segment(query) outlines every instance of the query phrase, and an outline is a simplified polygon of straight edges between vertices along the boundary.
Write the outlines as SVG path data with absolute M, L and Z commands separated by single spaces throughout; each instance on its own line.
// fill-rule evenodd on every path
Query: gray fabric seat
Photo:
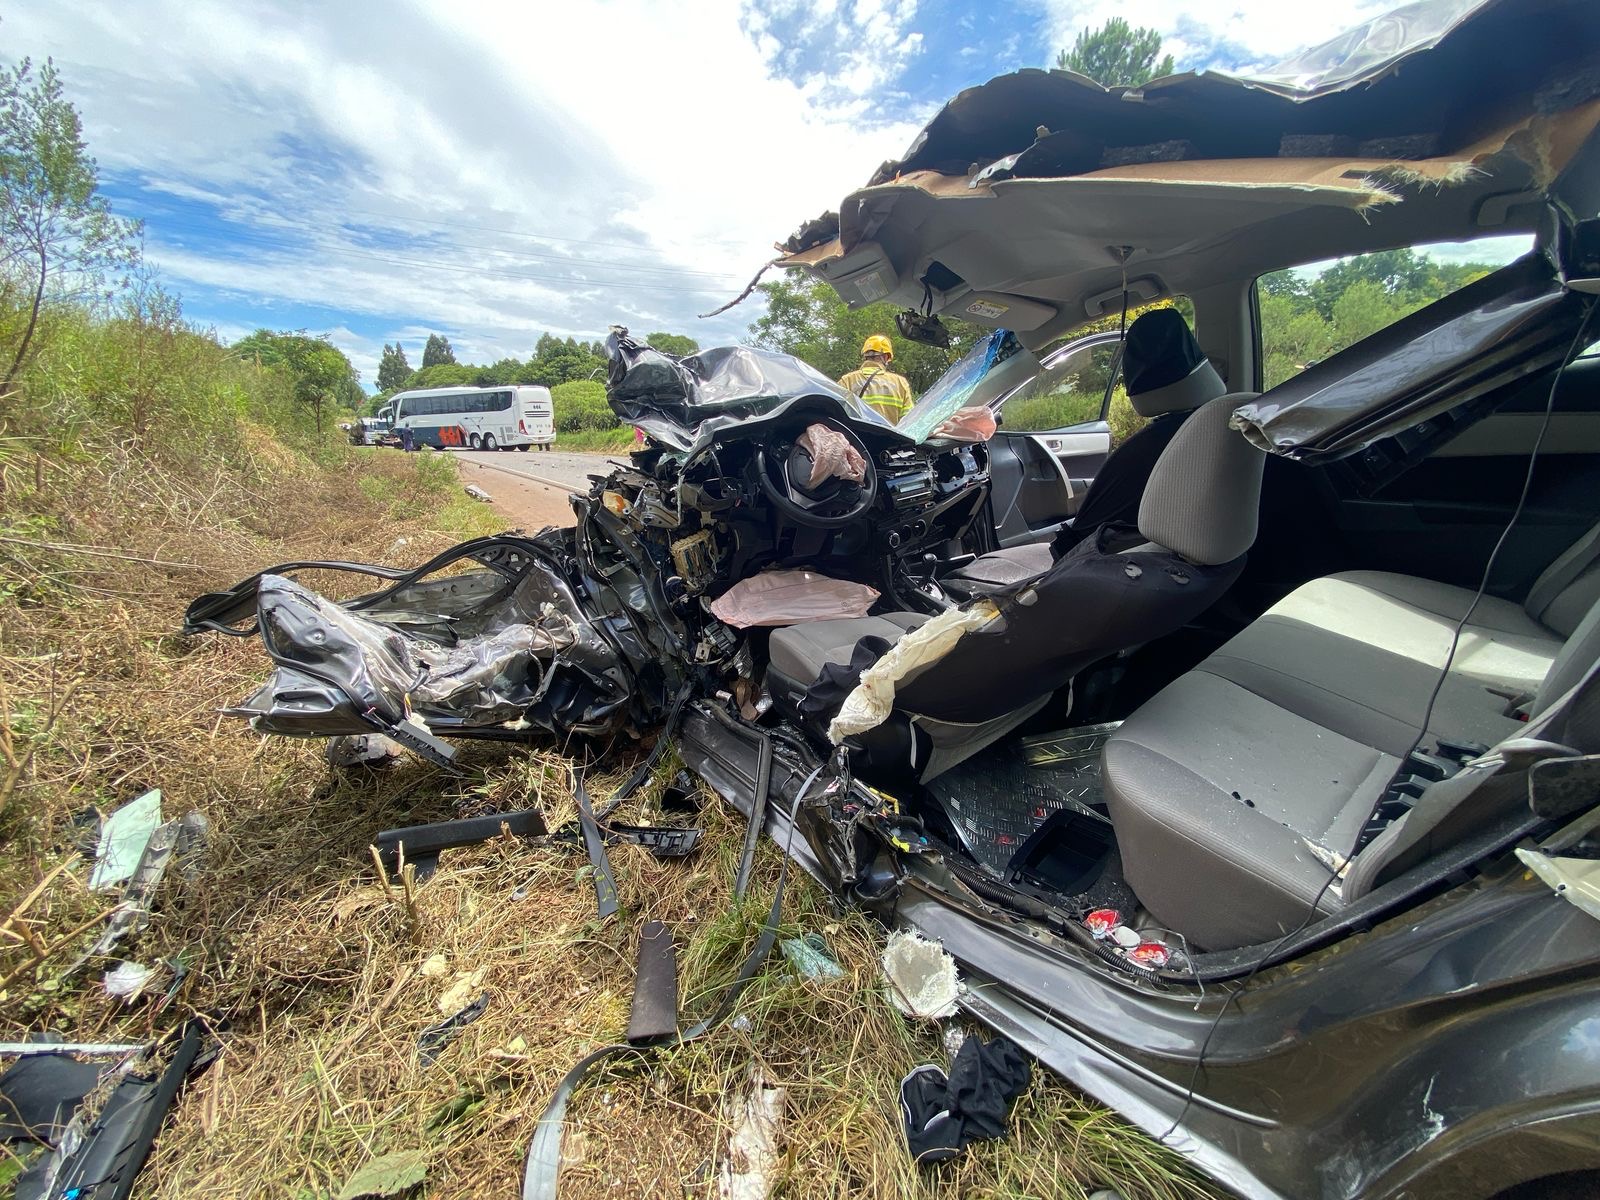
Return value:
M 1034 543 L 1025 545 L 1005 548 L 982 556 L 952 575 L 949 581 L 953 590 L 983 593 L 1028 580 L 1042 574 L 1049 569 L 1055 560 L 1049 543 Z M 962 583 L 983 585 L 978 588 L 961 588 Z
M 1106 743 L 1102 778 L 1128 880 L 1152 915 L 1206 949 L 1226 949 L 1277 938 L 1300 925 L 1320 892 L 1324 912 L 1357 898 L 1350 879 L 1369 890 L 1379 876 L 1369 863 L 1323 893 L 1330 871 L 1350 849 L 1412 741 L 1449 655 L 1453 630 L 1472 601 L 1472 591 L 1423 579 L 1379 572 L 1352 572 L 1318 579 L 1302 586 L 1138 710 Z M 1538 711 L 1558 698 L 1595 658 L 1600 609 L 1581 626 L 1562 631 L 1542 624 L 1513 602 L 1485 596 L 1466 625 L 1436 700 L 1424 750 L 1442 737 L 1493 745 L 1526 729 L 1513 710 Z
M 877 616 L 817 621 L 786 627 L 774 633 L 769 642 L 770 666 L 793 681 L 804 683 L 816 678 L 826 664 L 849 664 L 855 644 L 863 637 L 879 637 L 891 642 L 930 619 L 924 615 L 906 612 L 896 612 Z
M 1221 378 L 1202 353 L 1183 316 L 1174 309 L 1162 307 L 1140 315 L 1127 330 L 1122 365 L 1129 401 L 1136 412 L 1150 423 L 1113 451 L 1089 486 L 1075 517 L 1054 534 L 1053 542 L 1008 547 L 989 553 L 946 577 L 943 583 L 953 595 L 964 598 L 984 595 L 1042 574 L 1064 553 L 1104 523 L 1134 523 L 1144 491 L 1160 457 L 1189 415 L 1227 391 Z
M 1264 456 L 1228 427 L 1236 398 L 1224 396 L 1199 410 L 1162 454 L 1140 505 L 1138 531 L 1107 527 L 1040 574 L 989 597 L 995 613 L 933 661 L 918 666 L 898 681 L 892 721 L 911 724 L 928 736 L 932 752 L 918 763 L 925 780 L 993 741 L 1044 704 L 1088 664 L 1177 629 L 1212 605 L 1235 581 L 1256 535 Z M 782 703 L 806 689 L 828 663 L 849 664 L 858 639 L 872 635 L 893 642 L 922 621 L 914 614 L 892 613 L 885 616 L 809 623 L 778 629 L 769 638 L 772 692 Z

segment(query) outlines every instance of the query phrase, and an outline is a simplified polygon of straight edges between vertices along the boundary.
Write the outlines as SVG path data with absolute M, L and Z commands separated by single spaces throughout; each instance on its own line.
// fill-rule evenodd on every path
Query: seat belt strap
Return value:
M 1535 582 L 1529 592 L 1523 607 L 1530 617 L 1542 623 L 1544 614 L 1566 588 L 1600 558 L 1600 524 L 1596 524 L 1548 566 Z

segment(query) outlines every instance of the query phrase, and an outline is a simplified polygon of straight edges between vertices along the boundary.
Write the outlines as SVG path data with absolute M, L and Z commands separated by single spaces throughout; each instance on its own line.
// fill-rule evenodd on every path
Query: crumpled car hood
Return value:
M 625 328 L 616 327 L 607 339 L 608 364 L 607 395 L 609 405 L 623 422 L 634 425 L 671 450 L 693 454 L 736 425 L 744 434 L 803 413 L 826 415 L 889 437 L 909 441 L 867 404 L 796 357 L 756 347 L 716 347 L 683 357 L 666 354 L 632 338 Z
M 854 305 L 881 298 L 920 308 L 928 285 L 934 310 L 1021 333 L 1033 347 L 1114 309 L 1125 277 L 1142 300 L 1302 262 L 1396 245 L 1534 228 L 1549 190 L 1560 194 L 1600 120 L 1600 6 L 1589 0 L 1427 0 L 1393 12 L 1254 78 L 1207 72 L 1172 76 L 1135 88 L 1107 88 L 1068 71 L 1023 70 L 956 95 L 927 125 L 902 159 L 885 162 L 865 185 L 781 244 L 779 266 L 806 269 L 831 283 Z

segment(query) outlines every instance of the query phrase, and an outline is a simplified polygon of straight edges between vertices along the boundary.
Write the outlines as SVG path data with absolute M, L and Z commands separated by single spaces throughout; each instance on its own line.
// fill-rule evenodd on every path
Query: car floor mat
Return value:
M 969 853 L 990 875 L 1006 879 L 1012 858 L 1027 839 L 1055 813 L 1067 809 L 1098 815 L 1096 809 L 1103 806 L 1099 755 L 1073 759 L 1051 767 L 1028 767 L 1021 742 L 1014 738 L 999 743 L 936 777 L 925 788 L 937 800 Z

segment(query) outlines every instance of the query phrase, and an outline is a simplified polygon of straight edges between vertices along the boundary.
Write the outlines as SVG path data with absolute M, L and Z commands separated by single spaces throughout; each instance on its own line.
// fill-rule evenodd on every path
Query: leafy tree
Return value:
M 569 381 L 597 380 L 603 376 L 606 363 L 602 346 L 597 343 L 581 342 L 573 337 L 561 338 L 548 333 L 541 336 L 536 343 L 535 351 L 519 381 L 553 387 Z
M 894 370 L 906 376 L 915 393 L 924 391 L 987 330 L 967 322 L 952 320 L 946 322 L 953 338 L 950 350 L 921 345 L 898 336 L 894 323 L 895 305 L 883 303 L 851 311 L 828 284 L 794 275 L 760 286 L 767 298 L 767 311 L 750 326 L 751 340 L 758 345 L 795 355 L 834 380 L 859 366 L 861 347 L 867 336 L 876 333 L 887 334 L 895 346 Z
M 426 366 L 415 372 L 405 381 L 406 390 L 429 388 L 465 386 L 478 386 L 477 376 L 480 368 L 453 362 L 442 362 Z
M 1163 40 L 1157 30 L 1146 27 L 1131 27 L 1123 17 L 1113 17 L 1097 30 L 1084 29 L 1078 35 L 1071 51 L 1063 50 L 1058 53 L 1056 66 L 1060 69 L 1070 70 L 1089 77 L 1108 87 L 1120 85 L 1139 86 L 1154 78 L 1172 74 L 1175 70 L 1173 57 L 1168 53 L 1157 61 Z
M 442 335 L 430 334 L 426 342 L 422 359 L 422 369 L 444 364 L 456 364 L 456 359 L 448 339 Z
M 380 391 L 386 393 L 398 390 L 404 386 L 406 379 L 413 373 L 402 347 L 398 341 L 392 346 L 384 344 L 377 375 L 377 385 Z
M 700 348 L 697 341 L 687 336 L 655 331 L 647 336 L 647 344 L 659 351 L 678 356 L 685 356 L 697 353 Z
M 87 155 L 78 112 L 64 97 L 59 73 L 49 59 L 35 76 L 31 61 L 25 58 L 14 67 L 0 67 L 0 363 L 6 372 L 0 382 L 0 396 L 8 394 L 35 346 L 40 314 L 48 299 L 78 299 L 110 281 L 121 287 L 139 260 L 140 225 L 114 216 L 106 199 L 98 193 L 97 162 Z
M 364 398 L 359 385 L 359 376 L 346 356 L 323 337 L 313 337 L 305 331 L 281 332 L 260 329 L 233 345 L 232 351 L 239 358 L 254 361 L 257 365 L 285 372 L 292 380 L 295 398 L 300 402 L 311 405 L 315 411 L 318 433 L 322 431 L 324 405 L 331 402 L 357 408 Z

